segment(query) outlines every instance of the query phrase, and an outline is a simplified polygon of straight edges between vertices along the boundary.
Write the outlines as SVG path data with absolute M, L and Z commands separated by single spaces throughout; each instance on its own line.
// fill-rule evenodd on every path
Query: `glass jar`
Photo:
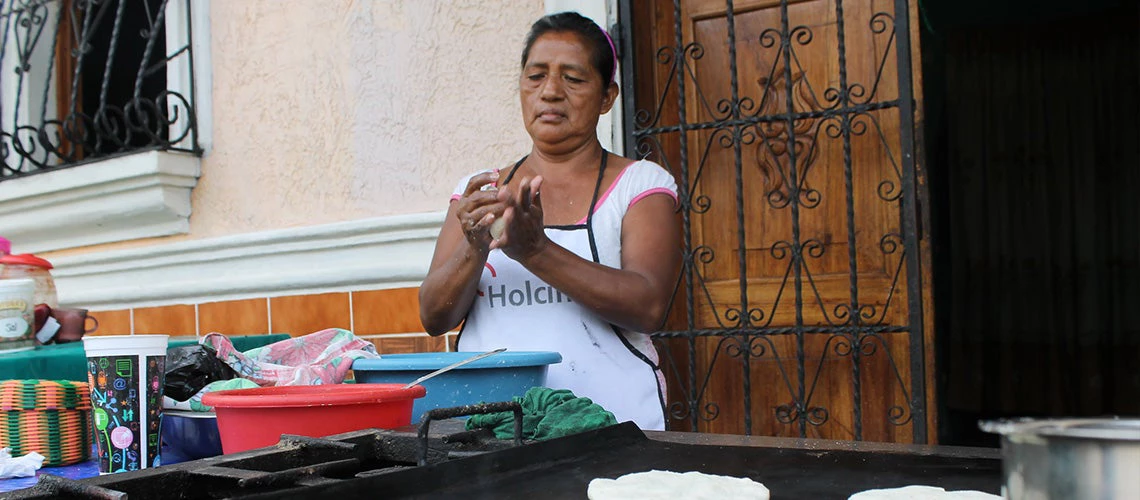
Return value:
M 50 271 L 53 267 L 49 261 L 30 254 L 21 254 L 17 255 L 8 255 L 0 257 L 0 279 L 32 279 L 36 282 L 33 304 L 45 304 L 52 308 L 58 308 L 58 299 L 55 284 Z

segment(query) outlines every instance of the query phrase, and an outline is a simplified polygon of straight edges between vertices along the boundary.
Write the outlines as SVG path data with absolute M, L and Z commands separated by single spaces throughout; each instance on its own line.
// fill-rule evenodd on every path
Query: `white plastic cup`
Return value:
M 0 353 L 5 353 L 29 350 L 35 348 L 34 331 L 34 306 L 35 281 L 30 279 L 6 279 L 0 281 Z
M 123 472 L 161 466 L 160 444 L 163 391 L 168 335 L 119 335 L 83 337 L 83 342 L 87 360 L 95 438 L 98 453 L 100 474 Z

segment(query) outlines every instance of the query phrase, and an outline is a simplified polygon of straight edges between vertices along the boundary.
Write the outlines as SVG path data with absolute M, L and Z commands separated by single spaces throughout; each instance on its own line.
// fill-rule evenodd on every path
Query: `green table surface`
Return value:
M 87 369 L 82 341 L 64 344 L 38 346 L 33 350 L 0 354 L 0 380 L 19 379 L 37 379 L 87 381 Z M 265 334 L 263 335 L 235 336 L 229 337 L 238 351 L 245 351 L 290 338 L 288 334 Z M 196 337 L 172 337 L 169 341 L 169 348 L 197 344 Z

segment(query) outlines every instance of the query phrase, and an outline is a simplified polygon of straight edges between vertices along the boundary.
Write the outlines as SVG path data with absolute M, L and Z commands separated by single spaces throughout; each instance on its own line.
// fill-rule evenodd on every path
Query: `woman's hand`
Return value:
M 495 187 L 499 174 L 497 170 L 476 175 L 470 179 L 462 197 L 457 201 L 456 216 L 465 238 L 473 248 L 484 253 L 489 249 L 493 239 L 490 233 L 490 227 L 498 217 L 502 216 L 508 205 L 500 199 L 499 193 Z
M 541 252 L 548 241 L 544 231 L 543 214 L 540 196 L 540 188 L 543 180 L 541 176 L 521 181 L 517 190 L 505 189 L 499 191 L 497 199 L 506 206 L 502 216 L 502 229 L 494 231 L 500 234 L 491 242 L 490 249 L 501 248 L 507 256 L 519 262 L 525 262 L 528 258 Z
M 432 335 L 440 335 L 459 325 L 465 317 L 477 293 L 478 283 L 487 259 L 491 240 L 489 229 L 493 221 L 498 220 L 506 208 L 506 204 L 499 201 L 495 187 L 499 177 L 498 170 L 475 175 L 469 181 L 462 195 L 449 203 L 448 213 L 439 234 L 429 270 L 419 289 L 420 318 L 426 332 Z

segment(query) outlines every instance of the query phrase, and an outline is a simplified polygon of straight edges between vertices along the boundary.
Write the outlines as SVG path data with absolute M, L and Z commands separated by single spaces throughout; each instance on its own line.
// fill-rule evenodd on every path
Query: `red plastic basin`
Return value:
M 228 454 L 273 445 L 278 442 L 281 434 L 289 434 L 319 437 L 370 428 L 393 428 L 410 425 L 413 401 L 425 395 L 426 389 L 419 385 L 404 389 L 402 384 L 340 384 L 333 385 L 270 387 L 221 391 L 207 394 L 203 398 L 203 404 L 214 406 L 224 454 Z

